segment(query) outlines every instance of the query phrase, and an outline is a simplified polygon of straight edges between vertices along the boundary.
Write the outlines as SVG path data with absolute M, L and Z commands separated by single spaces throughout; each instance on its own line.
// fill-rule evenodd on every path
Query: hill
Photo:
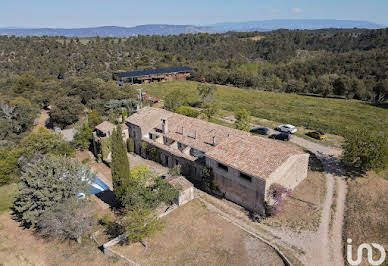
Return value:
M 175 35 L 193 33 L 222 33 L 230 31 L 243 31 L 247 32 L 254 31 L 268 31 L 280 29 L 311 29 L 340 28 L 351 28 L 374 29 L 382 28 L 384 26 L 365 21 L 335 20 L 297 20 L 285 19 L 283 20 L 272 20 L 241 22 L 233 22 L 219 23 L 205 26 L 185 25 L 177 25 L 157 24 L 141 25 L 133 27 L 125 27 L 107 26 L 88 28 L 73 28 L 69 29 L 61 28 L 0 28 L 0 35 L 31 36 L 60 36 L 84 38 L 97 36 L 104 37 L 127 37 L 141 35 Z
M 186 25 L 173 25 L 155 24 L 153 25 L 142 25 L 134 27 L 124 27 L 108 26 L 89 28 L 75 28 L 71 29 L 57 28 L 35 28 L 37 29 L 29 28 L 0 28 L 0 35 L 30 36 L 57 36 L 76 37 L 83 38 L 99 36 L 102 37 L 128 37 L 140 35 L 173 35 L 204 32 L 212 32 L 213 30 L 209 27 Z
M 366 21 L 340 20 L 333 20 L 327 19 L 323 20 L 319 19 L 278 19 L 276 20 L 250 21 L 248 22 L 232 22 L 220 23 L 214 24 L 209 26 L 218 32 L 237 31 L 245 32 L 250 31 L 269 31 L 279 29 L 304 29 L 311 30 L 315 29 L 338 28 L 354 28 L 371 29 L 375 29 L 384 28 L 384 26 L 373 23 Z

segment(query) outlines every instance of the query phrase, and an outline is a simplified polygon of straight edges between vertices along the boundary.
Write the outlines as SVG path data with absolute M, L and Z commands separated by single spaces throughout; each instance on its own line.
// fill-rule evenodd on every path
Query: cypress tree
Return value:
M 130 183 L 130 167 L 125 144 L 121 134 L 121 127 L 119 124 L 116 129 L 113 130 L 112 137 L 112 159 L 111 166 L 113 189 L 117 201 L 121 204 L 121 199 L 126 190 L 126 186 Z

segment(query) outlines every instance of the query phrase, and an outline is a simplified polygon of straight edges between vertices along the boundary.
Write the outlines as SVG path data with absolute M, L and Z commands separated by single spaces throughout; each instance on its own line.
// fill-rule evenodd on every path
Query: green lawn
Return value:
M 214 98 L 216 102 L 220 104 L 221 108 L 227 111 L 235 111 L 236 109 L 243 108 L 247 109 L 253 116 L 283 123 L 289 123 L 309 129 L 318 129 L 326 132 L 343 136 L 347 129 L 357 126 L 382 128 L 388 128 L 388 110 L 372 106 L 367 103 L 354 100 L 331 99 L 282 93 L 277 93 L 223 86 L 217 86 L 218 88 Z M 165 96 L 169 91 L 175 88 L 183 88 L 189 91 L 192 97 L 198 97 L 196 92 L 197 82 L 185 81 L 175 81 L 171 82 L 157 83 L 143 85 L 144 90 L 154 96 L 161 97 Z
M 16 193 L 17 189 L 17 185 L 15 184 L 12 184 L 8 185 L 0 186 L 0 214 L 8 210 L 11 206 L 14 200 L 14 196 Z

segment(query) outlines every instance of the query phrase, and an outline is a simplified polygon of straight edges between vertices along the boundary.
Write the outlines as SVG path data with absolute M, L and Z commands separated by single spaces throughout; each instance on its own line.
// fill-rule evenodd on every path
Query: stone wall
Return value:
M 300 155 L 295 155 L 291 157 L 280 167 L 276 171 L 272 173 L 267 181 L 266 186 L 266 190 L 267 192 L 271 184 L 277 183 L 289 189 L 293 189 L 301 182 L 307 177 L 308 166 L 309 154 L 298 154 Z
M 218 162 L 210 158 L 206 158 L 206 165 L 212 169 L 215 177 L 215 183 L 224 195 L 226 199 L 230 200 L 248 209 L 248 210 L 255 211 L 263 215 L 265 212 L 264 202 L 265 190 L 265 180 L 258 178 L 252 177 L 251 181 L 244 179 L 240 177 L 240 171 L 229 166 L 227 171 L 218 167 Z

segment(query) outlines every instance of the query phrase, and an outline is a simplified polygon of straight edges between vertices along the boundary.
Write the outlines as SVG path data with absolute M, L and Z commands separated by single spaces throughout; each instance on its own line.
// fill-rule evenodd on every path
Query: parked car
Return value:
M 145 100 L 150 101 L 154 103 L 156 103 L 160 102 L 160 99 L 158 98 L 154 98 L 147 94 L 145 94 L 144 97 Z
M 263 127 L 255 127 L 257 128 L 253 128 L 249 131 L 252 133 L 254 133 L 264 135 L 269 135 L 269 130 L 270 132 L 269 128 Z
M 325 133 L 321 131 L 310 131 L 312 132 L 308 132 L 307 135 L 313 138 L 321 140 L 325 139 L 326 137 Z
M 288 124 L 284 124 L 286 125 L 281 125 L 276 128 L 276 130 L 281 131 L 279 132 L 290 133 L 292 134 L 297 132 L 297 128 L 295 126 Z
M 277 133 L 279 134 L 274 134 L 270 136 L 270 138 L 284 141 L 289 141 L 291 138 L 291 134 L 287 133 Z

